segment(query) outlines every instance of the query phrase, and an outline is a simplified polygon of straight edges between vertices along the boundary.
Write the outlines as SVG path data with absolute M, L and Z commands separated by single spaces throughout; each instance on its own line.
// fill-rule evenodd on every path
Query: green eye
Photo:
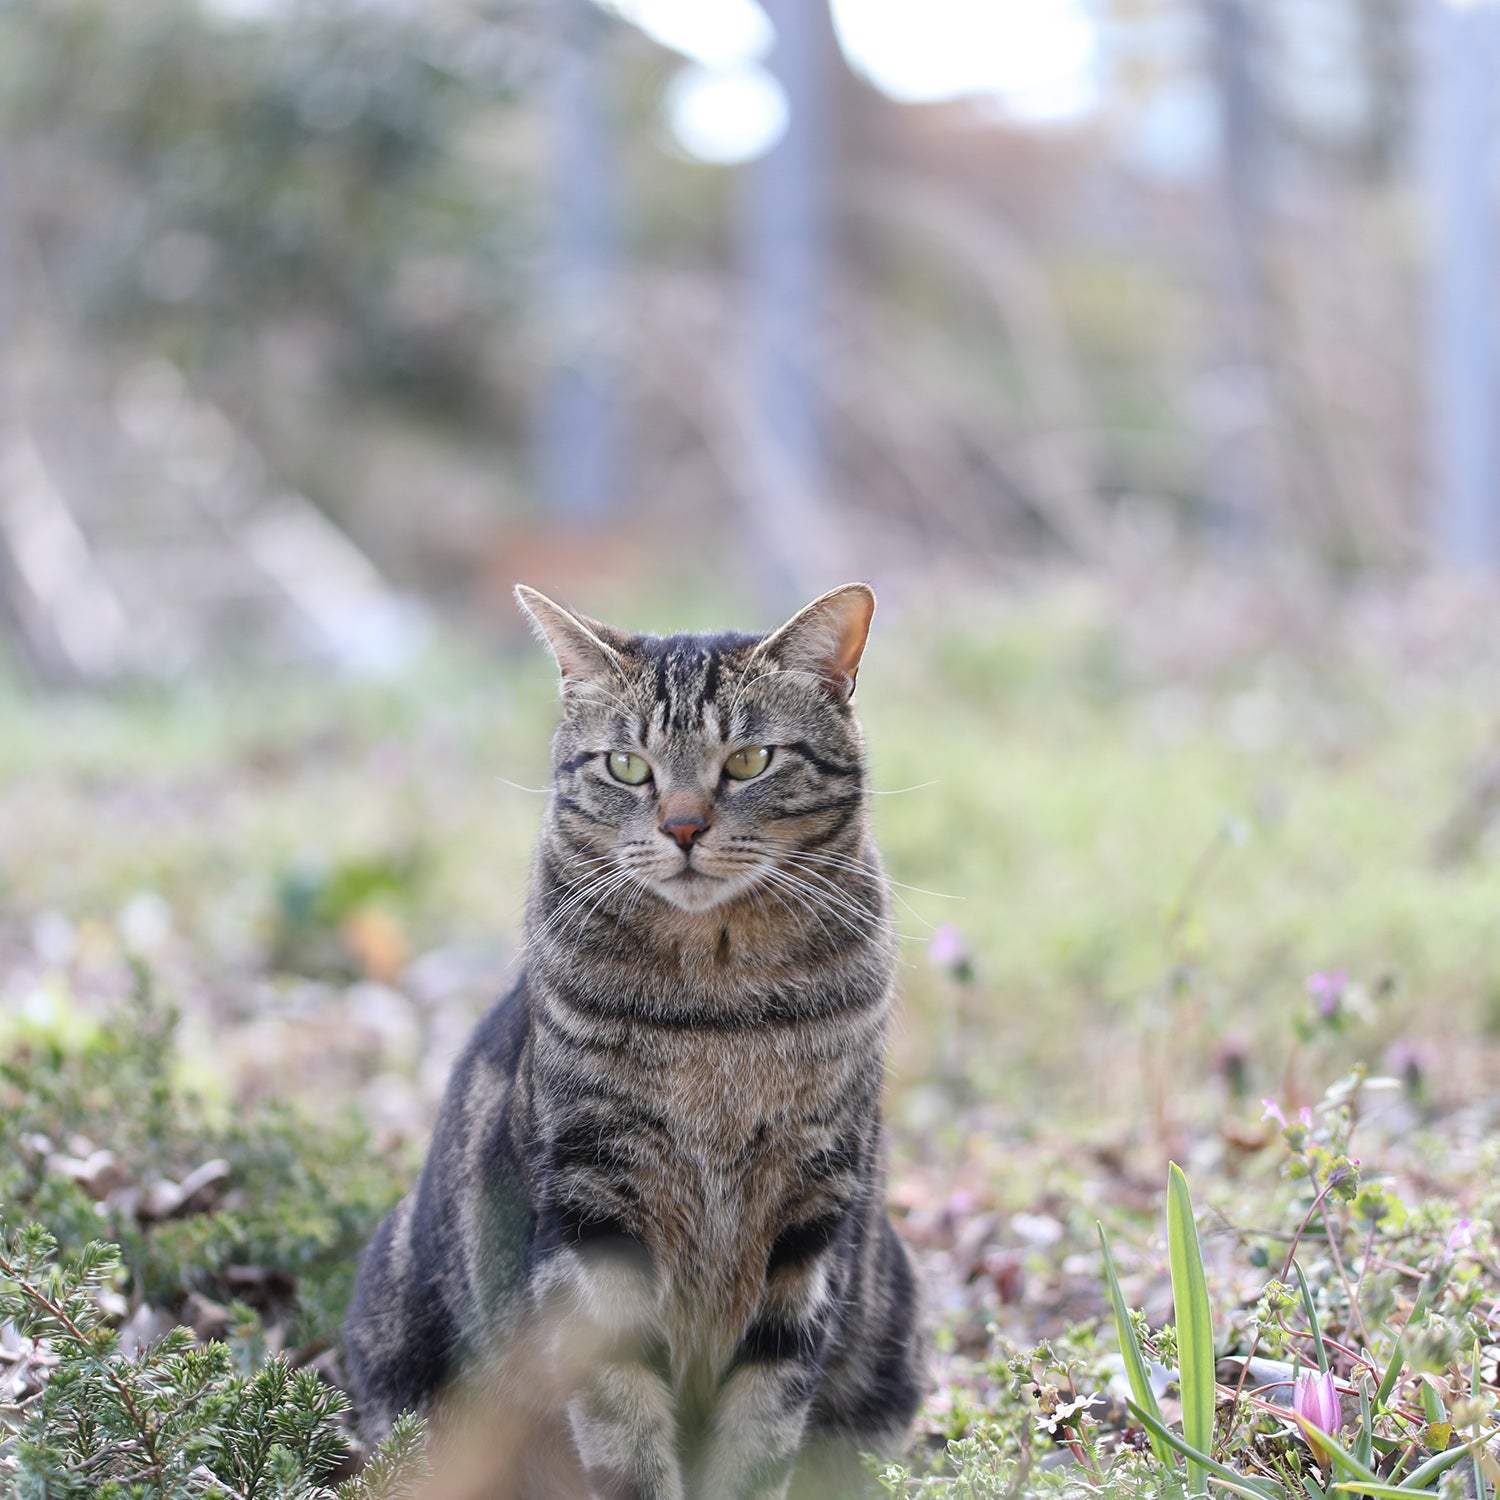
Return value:
M 734 779 L 747 780 L 760 775 L 768 766 L 771 756 L 771 750 L 765 746 L 739 750 L 729 756 L 724 767 L 725 774 Z
M 617 751 L 608 753 L 607 764 L 611 775 L 617 780 L 629 785 L 642 785 L 651 778 L 651 767 L 644 758 L 631 752 Z

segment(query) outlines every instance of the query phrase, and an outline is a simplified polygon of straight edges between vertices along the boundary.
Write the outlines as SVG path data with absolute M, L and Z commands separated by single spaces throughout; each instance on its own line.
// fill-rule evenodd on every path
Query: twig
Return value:
M 80 1346 L 88 1349 L 93 1343 L 61 1306 L 55 1303 L 26 1278 L 19 1274 L 13 1262 L 0 1254 L 0 1271 L 27 1296 L 57 1321 Z M 141 1438 L 155 1479 L 160 1481 L 163 1475 L 162 1461 L 156 1446 L 155 1434 L 143 1417 L 127 1385 L 109 1366 L 107 1362 L 101 1361 L 101 1370 L 120 1395 Z

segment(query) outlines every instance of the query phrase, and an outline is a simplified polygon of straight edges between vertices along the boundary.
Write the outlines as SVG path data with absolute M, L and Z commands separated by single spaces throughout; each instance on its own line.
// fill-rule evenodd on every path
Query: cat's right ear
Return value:
M 534 632 L 553 654 L 562 675 L 563 692 L 590 682 L 618 681 L 626 673 L 619 653 L 626 638 L 613 628 L 569 610 L 524 584 L 517 584 L 514 593 L 518 604 L 529 620 Z
M 853 694 L 859 666 L 875 607 L 875 595 L 866 583 L 850 583 L 829 591 L 802 609 L 782 627 L 765 638 L 756 649 L 751 660 L 766 655 L 785 666 L 819 679 L 839 702 L 848 702 Z

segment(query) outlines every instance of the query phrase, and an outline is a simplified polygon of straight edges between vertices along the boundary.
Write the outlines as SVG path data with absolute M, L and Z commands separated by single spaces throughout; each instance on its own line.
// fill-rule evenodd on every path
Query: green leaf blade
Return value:
M 1476 1500 L 1489 1500 L 1490 1493 L 1485 1470 L 1483 1449 L 1479 1442 L 1481 1427 L 1481 1419 L 1476 1419 L 1473 1429 L 1474 1449 L 1472 1456 L 1472 1468 Z M 1481 1402 L 1483 1391 L 1480 1363 L 1480 1345 L 1477 1338 L 1472 1347 L 1471 1366 L 1471 1397 L 1476 1404 Z
M 1435 1490 L 1415 1490 L 1385 1482 L 1363 1481 L 1358 1479 L 1339 1483 L 1332 1486 L 1332 1490 L 1341 1493 L 1369 1496 L 1376 1500 L 1429 1500 L 1437 1500 L 1439 1492 Z
M 1169 1165 L 1168 1192 L 1168 1246 L 1179 1355 L 1179 1384 L 1183 1407 L 1183 1434 L 1187 1443 L 1205 1455 L 1212 1451 L 1216 1394 L 1213 1336 L 1207 1283 L 1188 1186 L 1182 1170 L 1174 1163 Z M 1208 1472 L 1200 1462 L 1189 1461 L 1189 1485 L 1197 1495 L 1206 1495 Z
M 1149 1371 L 1126 1306 L 1109 1245 L 1102 1223 L 1096 1224 L 1104 1260 L 1105 1276 L 1111 1302 L 1118 1339 L 1130 1387 L 1136 1404 L 1148 1411 L 1161 1423 L 1161 1413 L 1150 1380 Z M 1159 1462 L 1169 1469 L 1174 1468 L 1175 1462 L 1170 1446 L 1148 1430 L 1151 1446 Z
M 1314 1344 L 1314 1349 L 1320 1373 L 1327 1375 L 1329 1368 L 1327 1354 L 1315 1305 L 1310 1287 L 1300 1265 L 1294 1257 L 1292 1264 L 1298 1280 L 1304 1315 L 1307 1319 Z
M 1208 1454 L 1189 1443 L 1156 1417 L 1133 1401 L 1127 1401 L 1127 1407 L 1153 1437 L 1157 1437 L 1188 1460 L 1190 1468 L 1196 1467 L 1225 1487 L 1252 1500 L 1282 1500 L 1285 1490 L 1273 1481 L 1257 1479 L 1240 1473 L 1215 1460 Z

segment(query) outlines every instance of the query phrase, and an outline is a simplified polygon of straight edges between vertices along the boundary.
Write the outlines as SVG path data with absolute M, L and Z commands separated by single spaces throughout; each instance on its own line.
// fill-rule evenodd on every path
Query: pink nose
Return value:
M 679 814 L 662 821 L 661 831 L 673 839 L 685 850 L 690 848 L 698 837 L 707 827 L 706 821 L 700 816 Z

